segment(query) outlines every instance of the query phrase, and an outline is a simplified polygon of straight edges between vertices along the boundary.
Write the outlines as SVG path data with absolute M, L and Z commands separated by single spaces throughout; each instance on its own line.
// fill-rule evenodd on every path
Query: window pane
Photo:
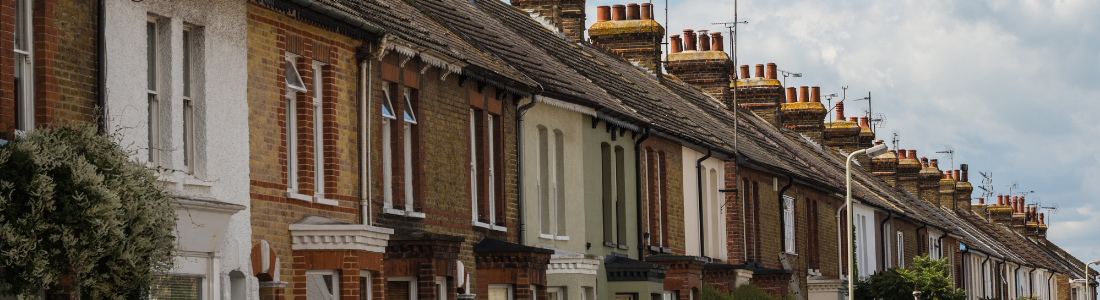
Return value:
M 184 166 L 189 167 L 191 166 L 193 153 L 193 128 L 192 130 L 193 122 L 193 104 L 191 100 L 185 98 L 184 102 L 183 113 L 183 148 L 184 152 L 183 159 Z
M 284 61 L 285 79 L 287 88 L 301 92 L 306 92 L 306 89 L 298 71 L 297 71 L 295 63 L 291 60 Z
M 26 0 L 16 0 L 15 3 L 15 28 L 14 49 L 19 50 L 26 50 L 25 48 L 26 44 L 24 40 L 26 36 L 24 32 L 26 29 L 26 15 L 25 10 Z
M 555 171 L 554 200 L 557 205 L 556 211 L 557 219 L 557 235 L 562 236 L 567 235 L 566 228 L 565 214 L 564 185 L 564 164 L 563 159 L 564 145 L 563 147 L 564 140 L 561 132 L 555 131 L 555 144 L 554 163 Z
M 549 156 L 547 132 L 546 128 L 538 128 L 538 143 L 537 154 L 538 160 L 537 171 L 539 199 L 540 219 L 540 232 L 544 234 L 552 234 L 551 227 L 551 204 L 552 200 L 550 191 L 552 188 L 549 183 L 550 178 L 549 169 Z
M 307 275 L 307 287 L 306 291 L 307 295 L 307 300 L 334 300 L 333 289 L 333 275 Z
M 148 91 L 157 91 L 156 72 L 157 68 L 157 59 L 156 24 L 153 22 L 147 22 L 147 71 Z
M 489 289 L 489 300 L 508 300 L 508 291 L 507 289 L 497 288 L 491 288 L 493 289 Z
M 407 281 L 389 281 L 386 288 L 386 300 L 411 300 L 412 298 L 410 292 L 410 283 Z
M 396 118 L 393 112 L 394 110 L 393 108 L 391 94 L 388 87 L 389 83 L 383 83 L 383 94 L 382 105 L 383 103 L 382 112 L 382 116 L 389 118 L 394 119 Z
M 415 112 L 413 112 L 413 107 L 411 104 L 411 90 L 406 89 L 404 95 L 405 100 L 404 117 L 405 121 L 411 123 L 416 123 Z
M 184 30 L 182 39 L 183 61 L 182 73 L 183 85 L 183 95 L 186 97 L 191 97 L 191 66 L 192 62 L 191 51 L 191 34 L 190 30 Z
M 150 292 L 150 298 L 157 300 L 202 300 L 202 278 L 196 277 L 163 276 L 156 279 L 155 283 Z

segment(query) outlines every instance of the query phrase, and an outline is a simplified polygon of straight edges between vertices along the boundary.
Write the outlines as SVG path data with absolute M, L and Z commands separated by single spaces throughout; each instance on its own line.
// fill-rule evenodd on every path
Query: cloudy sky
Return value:
M 804 74 L 803 78 L 787 78 L 788 86 L 822 86 L 822 94 L 841 93 L 841 86 L 848 86 L 848 99 L 862 98 L 872 91 L 875 113 L 885 113 L 886 120 L 877 137 L 889 141 L 894 131 L 899 135 L 899 149 L 918 149 L 918 155 L 941 159 L 941 170 L 951 163 L 948 155 L 933 153 L 951 147 L 956 151 L 954 162 L 970 164 L 971 182 L 981 184 L 978 171 L 991 172 L 996 194 L 1008 194 L 1007 184 L 1018 183 L 1018 191 L 1035 191 L 1026 197 L 1047 206 L 1057 203 L 1060 207 L 1056 214 L 1047 213 L 1050 223 L 1049 238 L 1084 261 L 1100 260 L 1100 23 L 1100 1 L 1090 0 L 973 0 L 867 1 L 823 0 L 739 0 L 739 19 L 750 23 L 739 28 L 739 64 L 777 63 L 780 69 Z M 662 18 L 664 1 L 653 1 L 659 19 L 673 34 L 685 29 L 724 30 L 711 22 L 733 21 L 733 0 L 670 0 L 668 23 Z M 626 4 L 612 0 L 589 0 L 587 14 L 594 17 L 596 5 Z M 846 103 L 848 117 L 867 109 L 866 101 Z

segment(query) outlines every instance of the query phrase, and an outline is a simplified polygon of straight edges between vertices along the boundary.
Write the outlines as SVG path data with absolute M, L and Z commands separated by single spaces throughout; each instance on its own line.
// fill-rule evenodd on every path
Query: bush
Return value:
M 765 291 L 754 285 L 750 284 L 741 285 L 733 291 L 729 293 L 723 293 L 712 286 L 704 283 L 701 295 L 702 300 L 769 300 L 788 299 L 788 297 L 783 297 L 777 298 L 772 296 Z
M 946 264 L 944 260 L 931 259 L 926 255 L 915 258 L 911 269 L 892 268 L 880 273 L 874 274 L 867 279 L 858 281 L 856 288 L 854 299 L 860 300 L 867 299 L 912 299 L 912 292 L 918 289 L 921 293 L 920 299 L 953 300 L 962 300 L 966 298 L 965 291 L 961 289 L 951 288 L 950 272 L 950 266 Z
M 4 284 L 0 294 L 22 296 L 26 299 L 36 299 L 40 288 L 51 290 L 71 287 L 71 298 L 86 297 L 93 299 L 118 299 L 143 296 L 154 281 L 155 274 L 163 274 L 171 268 L 176 217 L 171 204 L 172 198 L 156 185 L 154 174 L 141 163 L 130 160 L 130 155 L 107 136 L 97 135 L 94 127 L 87 125 L 63 125 L 54 129 L 37 129 L 0 147 L 0 265 Z

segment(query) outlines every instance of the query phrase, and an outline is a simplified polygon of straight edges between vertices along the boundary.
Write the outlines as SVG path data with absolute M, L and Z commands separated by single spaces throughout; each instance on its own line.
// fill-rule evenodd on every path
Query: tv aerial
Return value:
M 949 156 L 950 162 L 951 163 L 950 170 L 953 170 L 955 166 L 953 160 L 954 154 L 955 152 L 954 147 L 948 144 L 944 146 L 944 148 L 946 150 L 934 152 L 937 153 L 942 154 L 946 154 Z
M 991 200 L 994 193 L 995 192 L 992 183 L 992 172 L 987 172 L 989 173 L 979 171 L 978 173 L 983 177 L 981 184 L 977 187 L 983 190 L 982 197 L 986 199 L 990 199 Z

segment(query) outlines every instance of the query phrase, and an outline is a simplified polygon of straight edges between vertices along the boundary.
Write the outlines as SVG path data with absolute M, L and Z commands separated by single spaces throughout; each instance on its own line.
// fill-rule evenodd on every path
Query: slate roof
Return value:
M 480 50 L 432 20 L 421 11 L 400 0 L 312 0 L 314 4 L 351 16 L 357 20 L 382 29 L 388 34 L 396 37 L 403 41 L 430 51 L 434 54 L 448 57 L 467 64 L 463 71 L 471 71 L 479 76 L 498 80 L 500 84 L 525 90 L 531 90 L 536 84 L 523 74 L 513 69 L 500 60 Z M 265 0 L 250 0 L 275 8 L 283 1 Z

